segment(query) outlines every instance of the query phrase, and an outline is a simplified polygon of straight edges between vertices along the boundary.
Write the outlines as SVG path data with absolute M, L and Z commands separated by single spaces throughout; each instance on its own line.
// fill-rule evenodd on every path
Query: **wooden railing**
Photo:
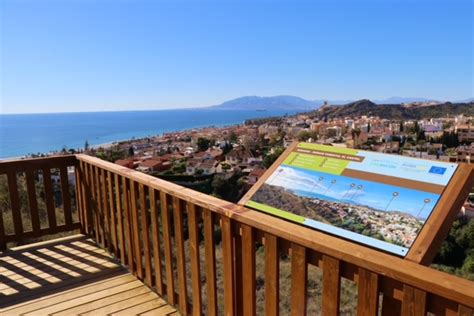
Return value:
M 280 297 L 280 264 L 284 258 L 291 261 L 291 289 L 288 300 L 292 315 L 305 315 L 307 310 L 308 298 L 308 269 L 315 266 L 322 269 L 322 314 L 327 315 L 338 315 L 341 303 L 341 279 L 347 279 L 357 284 L 357 315 L 374 315 L 380 312 L 385 315 L 424 315 L 428 312 L 438 315 L 472 315 L 474 306 L 474 283 L 439 271 L 337 238 L 255 211 L 89 156 L 77 155 L 79 162 L 77 169 L 78 204 L 84 231 L 92 236 L 134 274 L 184 314 L 199 314 L 254 315 L 258 304 L 264 304 L 265 315 L 279 314 L 281 300 L 288 298 Z M 257 259 L 262 246 L 264 250 L 264 285 L 257 283 Z M 264 286 L 264 302 L 257 301 L 256 291 Z
M 354 285 L 354 311 L 359 315 L 424 315 L 428 312 L 438 315 L 472 315 L 474 306 L 474 283 L 439 271 L 337 238 L 255 211 L 86 155 L 78 155 L 39 159 L 31 159 L 0 163 L 0 177 L 7 177 L 9 208 L 2 204 L 0 220 L 0 247 L 5 248 L 8 242 L 23 242 L 29 238 L 78 229 L 91 236 L 142 281 L 185 314 L 232 315 L 253 315 L 259 311 L 271 316 L 290 309 L 293 315 L 306 315 L 309 302 L 317 298 L 309 291 L 316 281 L 322 283 L 320 311 L 325 315 L 337 315 L 342 305 L 345 279 Z M 75 166 L 75 197 L 68 193 L 67 166 Z M 59 169 L 60 184 L 52 184 L 52 169 L 55 175 Z M 37 201 L 44 198 L 45 214 L 41 215 Z M 11 215 L 13 228 L 5 227 L 7 214 Z M 317 267 L 322 273 L 321 279 L 315 278 L 312 272 Z M 60 190 L 62 204 L 57 207 L 55 197 Z M 21 190 L 27 190 L 26 206 L 24 205 Z M 285 284 L 290 286 L 288 293 L 279 293 Z M 290 266 L 288 275 L 282 275 L 281 268 Z M 26 230 L 26 219 L 31 223 Z
M 82 226 L 75 213 L 75 194 L 71 194 L 71 185 L 68 180 L 68 167 L 74 167 L 78 162 L 74 155 L 45 158 L 28 159 L 0 162 L 0 181 L 8 189 L 1 193 L 0 210 L 0 250 L 5 249 L 9 243 L 23 243 L 29 239 L 78 229 Z M 57 205 L 58 199 L 61 205 Z

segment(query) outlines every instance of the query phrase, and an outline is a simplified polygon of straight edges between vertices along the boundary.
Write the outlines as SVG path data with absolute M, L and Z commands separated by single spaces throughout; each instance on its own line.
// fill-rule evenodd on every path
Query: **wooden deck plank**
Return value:
M 145 316 L 150 316 L 169 315 L 182 315 L 172 307 L 168 305 L 164 305 L 155 309 L 150 310 L 146 312 L 141 313 L 138 315 Z
M 87 236 L 83 236 L 56 242 L 43 243 L 28 247 L 23 247 L 0 254 L 0 259 L 2 263 L 1 282 L 0 315 L 39 315 L 52 314 L 56 315 L 101 314 L 119 313 L 132 314 L 144 313 L 153 311 L 153 315 L 163 315 L 176 312 L 175 308 L 168 306 L 166 302 L 134 276 L 128 272 L 103 250 L 99 248 Z
M 171 311 L 175 311 L 175 309 L 169 306 L 166 306 L 166 302 L 164 300 L 160 299 L 152 299 L 152 300 L 124 309 L 121 311 L 116 313 L 112 313 L 112 315 L 137 315 L 165 306 Z M 154 314 L 157 315 L 158 313 Z
M 111 304 L 122 301 L 125 299 L 139 295 L 148 293 L 151 291 L 146 287 L 142 287 L 140 281 L 140 286 L 135 287 L 113 294 L 113 292 L 107 290 L 97 294 L 96 297 L 98 298 L 88 301 L 81 305 L 73 304 L 76 306 L 61 311 L 53 314 L 54 315 L 69 315 L 82 314 L 87 311 L 89 311 Z
M 147 293 L 133 296 L 129 296 L 129 297 L 123 300 L 118 302 L 105 304 L 100 308 L 95 309 L 84 312 L 81 312 L 81 315 L 108 315 L 122 310 L 135 305 L 144 303 L 156 298 L 156 294 L 151 292 Z
M 15 314 L 33 311 L 46 305 L 45 301 L 49 301 L 49 304 L 54 304 L 54 302 L 60 302 L 77 297 L 77 296 L 84 295 L 92 291 L 96 291 L 101 289 L 108 288 L 121 284 L 134 281 L 133 276 L 124 273 L 118 276 L 111 275 L 106 278 L 107 279 L 100 282 L 98 276 L 95 279 L 99 281 L 86 285 L 80 283 L 83 279 L 76 281 L 76 286 L 71 289 L 61 290 L 60 285 L 56 285 L 45 289 L 38 298 L 32 298 L 24 302 L 17 304 L 15 302 L 11 302 L 12 305 L 8 306 L 3 309 L 0 309 L 0 313 L 11 313 Z
M 31 311 L 27 313 L 22 312 L 22 314 L 27 315 L 47 315 L 63 311 L 74 307 L 103 297 L 108 295 L 112 295 L 128 290 L 138 288 L 142 286 L 141 282 L 137 280 L 133 280 L 133 281 L 123 284 L 118 285 L 99 291 L 95 289 L 88 294 L 71 299 L 65 300 L 61 300 L 61 302 L 54 304 L 50 304 L 47 300 L 42 307 Z

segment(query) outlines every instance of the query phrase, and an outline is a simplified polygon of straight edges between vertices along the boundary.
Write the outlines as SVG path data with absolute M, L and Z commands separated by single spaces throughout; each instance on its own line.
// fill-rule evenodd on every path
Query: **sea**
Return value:
M 0 159 L 19 157 L 31 154 L 44 153 L 61 150 L 62 148 L 73 149 L 83 148 L 86 141 L 92 146 L 111 143 L 118 141 L 158 135 L 169 132 L 212 126 L 224 126 L 244 123 L 248 119 L 296 114 L 296 111 L 288 110 L 228 110 L 208 108 L 200 109 L 186 109 L 143 111 L 97 112 L 36 114 L 0 114 Z

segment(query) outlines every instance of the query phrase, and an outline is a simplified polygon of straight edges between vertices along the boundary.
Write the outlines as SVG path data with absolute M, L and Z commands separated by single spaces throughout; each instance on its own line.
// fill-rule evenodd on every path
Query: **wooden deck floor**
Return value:
M 114 261 L 105 251 L 97 247 L 93 241 L 83 236 L 76 236 L 68 238 L 19 248 L 0 254 L 0 315 L 106 315 L 110 314 L 119 315 L 178 315 L 177 311 Z

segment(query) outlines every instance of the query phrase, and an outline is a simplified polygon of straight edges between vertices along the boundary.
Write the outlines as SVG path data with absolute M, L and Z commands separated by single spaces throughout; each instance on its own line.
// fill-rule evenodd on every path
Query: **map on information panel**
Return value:
M 265 212 L 326 232 L 401 256 L 405 256 L 417 237 L 425 222 L 431 214 L 444 190 L 457 168 L 457 164 L 392 155 L 307 143 L 300 143 L 296 147 L 248 200 L 246 206 Z

